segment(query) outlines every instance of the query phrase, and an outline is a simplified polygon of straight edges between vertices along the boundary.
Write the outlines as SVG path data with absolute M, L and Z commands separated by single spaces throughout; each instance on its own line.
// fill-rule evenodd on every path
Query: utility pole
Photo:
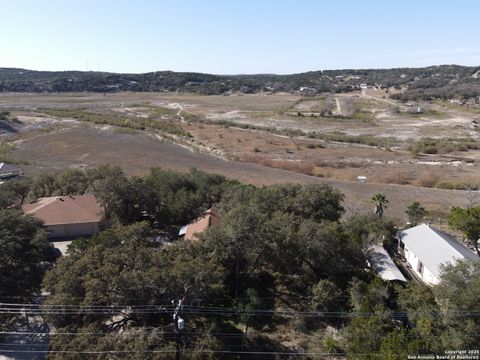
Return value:
M 183 299 L 178 300 L 178 302 L 176 306 L 175 305 L 175 301 L 173 300 L 172 299 L 172 303 L 175 307 L 173 316 L 174 326 L 175 330 L 176 344 L 176 360 L 180 360 L 181 359 L 180 354 L 180 332 L 183 331 L 184 327 L 184 321 L 180 316 L 180 312 L 182 309 L 183 304 L 185 300 L 185 297 L 181 298 Z

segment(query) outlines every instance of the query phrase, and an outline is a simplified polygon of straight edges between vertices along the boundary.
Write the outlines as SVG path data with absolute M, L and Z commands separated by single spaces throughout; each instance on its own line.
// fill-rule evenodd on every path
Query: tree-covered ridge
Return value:
M 471 67 L 452 65 L 443 65 L 422 68 L 371 69 L 361 70 L 326 70 L 287 75 L 262 74 L 248 75 L 213 75 L 209 74 L 163 71 L 139 74 L 123 74 L 117 73 L 72 71 L 56 72 L 37 71 L 9 68 L 0 68 L 0 92 L 70 92 L 85 91 L 102 92 L 125 91 L 149 91 L 154 92 L 175 91 L 205 94 L 222 94 L 229 91 L 251 93 L 266 91 L 281 92 L 291 92 L 307 87 L 312 93 L 333 92 L 346 92 L 360 89 L 361 83 L 384 88 L 401 87 L 406 89 L 405 93 L 394 95 L 401 100 L 441 98 L 468 98 L 480 95 L 480 82 L 479 67 Z

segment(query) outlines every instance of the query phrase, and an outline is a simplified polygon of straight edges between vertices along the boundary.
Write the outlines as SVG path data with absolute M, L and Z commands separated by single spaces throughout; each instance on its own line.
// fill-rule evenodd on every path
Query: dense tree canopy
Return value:
M 349 238 L 353 228 L 350 222 L 341 222 L 343 196 L 329 186 L 319 184 L 306 186 L 286 185 L 258 188 L 227 181 L 223 178 L 195 171 L 182 175 L 154 168 L 146 177 L 117 180 L 122 175 L 118 169 L 103 168 L 90 171 L 89 175 L 99 196 L 104 192 L 106 203 L 114 204 L 120 200 L 120 205 L 110 206 L 113 217 L 120 223 L 89 240 L 76 241 L 70 248 L 70 256 L 60 260 L 55 268 L 45 278 L 44 285 L 51 294 L 46 305 L 113 306 L 124 308 L 120 314 L 105 313 L 93 315 L 56 314 L 49 317 L 49 321 L 58 328 L 81 333 L 93 330 L 106 332 L 105 343 L 92 343 L 93 348 L 100 349 L 105 346 L 118 347 L 118 332 L 123 329 L 123 346 L 138 346 L 170 348 L 173 339 L 160 330 L 157 342 L 136 344 L 134 338 L 124 335 L 135 328 L 145 334 L 145 328 L 172 328 L 170 300 L 187 297 L 188 306 L 233 309 L 221 316 L 217 311 L 205 317 L 196 313 L 186 313 L 188 333 L 202 333 L 191 343 L 211 349 L 230 347 L 222 337 L 215 337 L 214 333 L 240 331 L 231 325 L 237 322 L 245 333 L 258 330 L 267 324 L 279 322 L 291 327 L 289 319 L 272 315 L 268 317 L 250 314 L 258 309 L 273 311 L 286 306 L 281 300 L 288 302 L 287 308 L 298 312 L 350 310 L 348 286 L 354 276 L 370 281 L 372 275 L 366 272 L 362 248 L 375 234 L 389 234 L 381 219 L 367 217 L 356 223 L 355 228 L 365 235 Z M 196 242 L 177 242 L 166 247 L 162 239 L 171 236 L 167 229 L 184 223 L 213 205 L 222 215 L 222 226 L 209 228 Z M 123 197 L 113 185 L 103 191 L 102 181 L 128 187 L 134 199 L 132 209 L 142 209 L 148 221 L 140 223 L 138 216 L 128 216 L 121 203 Z M 67 343 L 60 337 L 54 337 L 53 348 L 59 350 L 81 345 L 85 340 L 80 334 Z M 137 313 L 136 307 L 162 303 L 166 310 L 154 316 L 150 313 Z M 265 338 L 255 338 L 250 346 L 265 344 Z M 281 350 L 282 345 L 276 341 L 270 346 Z M 298 319 L 307 326 L 312 323 L 307 319 Z M 182 347 L 187 346 L 186 334 L 182 339 Z M 250 338 L 239 338 L 242 343 Z
M 54 260 L 54 254 L 53 249 L 48 242 L 42 229 L 39 221 L 29 216 L 25 216 L 20 212 L 16 210 L 0 210 L 0 301 L 7 302 L 22 302 L 22 300 L 31 301 L 32 296 L 39 292 L 43 274 L 47 269 L 49 262 Z M 10 317 L 0 312 L 0 328 L 2 328 Z
M 0 210 L 0 293 L 3 296 L 28 296 L 38 291 L 43 272 L 45 269 L 43 262 L 52 259 L 52 249 L 46 238 L 41 226 L 41 222 L 29 216 L 25 216 L 16 210 Z
M 478 67 L 472 67 L 452 65 L 443 65 L 420 68 L 326 70 L 287 75 L 262 74 L 252 75 L 216 75 L 197 73 L 187 73 L 163 71 L 140 74 L 118 74 L 99 72 L 82 72 L 78 71 L 56 72 L 35 71 L 11 68 L 0 69 L 0 91 L 23 92 L 70 92 L 91 91 L 96 92 L 137 91 L 163 92 L 167 91 L 197 93 L 209 95 L 236 91 L 246 93 L 255 93 L 263 91 L 286 92 L 298 91 L 302 87 L 308 87 L 311 94 L 329 92 L 336 93 L 358 90 L 363 83 L 389 89 L 393 87 L 405 90 L 392 96 L 403 101 L 477 97 L 480 93 L 480 80 L 471 76 L 478 71 Z
M 44 306 L 48 323 L 69 336 L 53 336 L 51 348 L 58 351 L 119 351 L 106 357 L 122 359 L 171 359 L 178 350 L 185 359 L 204 359 L 231 358 L 231 354 L 215 352 L 242 350 L 284 352 L 344 353 L 349 357 L 394 359 L 411 354 L 443 353 L 445 349 L 474 348 L 480 332 L 478 317 L 470 316 L 480 307 L 480 265 L 468 262 L 446 265 L 441 276 L 442 282 L 432 288 L 412 283 L 402 285 L 383 281 L 367 268 L 363 250 L 373 243 L 382 243 L 387 248 L 394 248 L 393 238 L 397 229 L 390 220 L 369 213 L 343 218 L 342 194 L 328 185 L 280 185 L 257 188 L 194 170 L 184 174 L 154 168 L 144 177 L 127 177 L 119 167 L 103 166 L 85 171 L 71 170 L 57 174 L 41 174 L 31 181 L 27 179 L 0 188 L 1 205 L 6 209 L 0 210 L 0 290 L 11 296 L 29 297 L 40 289 L 39 282 L 50 258 L 49 248 L 39 222 L 13 208 L 41 193 L 56 195 L 94 193 L 106 210 L 107 228 L 92 238 L 75 240 L 69 247 L 69 256 L 62 257 L 44 277 L 43 287 L 49 293 Z M 212 206 L 221 216 L 221 225 L 209 227 L 196 241 L 178 240 L 178 229 Z M 172 317 L 176 310 L 186 324 L 181 330 L 176 327 Z M 62 353 L 50 353 L 49 359 L 62 359 Z M 82 359 L 82 354 L 71 354 L 71 359 Z M 380 193 L 376 202 L 385 198 Z

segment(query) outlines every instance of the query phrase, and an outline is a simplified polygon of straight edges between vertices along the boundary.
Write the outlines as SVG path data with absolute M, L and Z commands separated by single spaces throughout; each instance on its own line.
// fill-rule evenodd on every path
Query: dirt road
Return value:
M 186 122 L 184 118 L 181 114 L 182 112 L 186 112 L 192 115 L 196 115 L 196 114 L 184 108 L 181 104 L 175 102 L 173 103 L 169 103 L 169 105 L 168 106 L 173 109 L 178 109 L 177 114 L 176 114 L 180 119 L 182 123 L 184 123 Z
M 372 95 L 367 93 L 367 89 L 363 88 L 362 89 L 362 97 L 368 99 L 370 99 L 386 103 L 393 106 L 403 110 L 408 110 L 408 107 L 404 105 L 403 105 L 399 102 L 395 102 L 384 98 L 378 97 Z
M 342 111 L 340 101 L 338 98 L 335 98 L 336 106 L 336 114 L 340 116 L 344 115 L 342 113 Z

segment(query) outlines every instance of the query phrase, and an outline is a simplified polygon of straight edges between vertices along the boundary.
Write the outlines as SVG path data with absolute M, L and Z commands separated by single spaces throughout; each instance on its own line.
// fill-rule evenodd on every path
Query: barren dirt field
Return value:
M 145 174 L 151 166 L 155 166 L 180 171 L 186 171 L 192 167 L 209 172 L 221 174 L 229 178 L 256 185 L 269 185 L 279 183 L 308 183 L 319 182 L 328 183 L 336 187 L 345 194 L 346 208 L 350 211 L 359 211 L 372 208 L 368 200 L 375 192 L 384 192 L 391 201 L 391 205 L 387 211 L 390 215 L 402 220 L 405 207 L 410 203 L 419 199 L 430 209 L 445 213 L 453 205 L 465 205 L 467 198 L 463 191 L 458 191 L 422 188 L 410 186 L 360 183 L 323 179 L 290 171 L 268 167 L 253 163 L 225 160 L 206 154 L 197 153 L 175 144 L 161 142 L 153 137 L 145 134 L 119 134 L 110 129 L 102 129 L 90 126 L 78 126 L 55 132 L 48 133 L 17 143 L 17 149 L 11 154 L 20 160 L 28 160 L 31 164 L 25 166 L 26 172 L 32 174 L 45 170 L 59 170 L 71 167 L 87 167 L 105 163 L 121 165 L 128 174 L 135 175 Z
M 328 95 L 316 98 L 304 98 L 287 94 L 211 96 L 139 93 L 119 93 L 115 94 L 1 94 L 0 110 L 9 110 L 17 120 L 0 129 L 1 140 L 14 146 L 7 156 L 28 165 L 22 165 L 28 173 L 72 167 L 86 167 L 106 163 L 121 165 L 129 174 L 143 174 L 153 165 L 181 171 L 193 167 L 257 185 L 290 182 L 302 183 L 321 182 L 332 184 L 345 194 L 348 211 L 371 211 L 370 197 L 377 192 L 384 192 L 391 203 L 386 213 L 401 222 L 405 221 L 404 210 L 412 201 L 419 201 L 430 210 L 432 219 L 444 216 L 452 205 L 465 205 L 469 192 L 442 188 L 476 188 L 478 184 L 480 150 L 477 131 L 472 122 L 480 117 L 480 111 L 460 109 L 443 103 L 425 104 L 398 104 L 382 97 L 382 93 Z M 357 183 L 357 176 L 367 176 L 367 183 Z

